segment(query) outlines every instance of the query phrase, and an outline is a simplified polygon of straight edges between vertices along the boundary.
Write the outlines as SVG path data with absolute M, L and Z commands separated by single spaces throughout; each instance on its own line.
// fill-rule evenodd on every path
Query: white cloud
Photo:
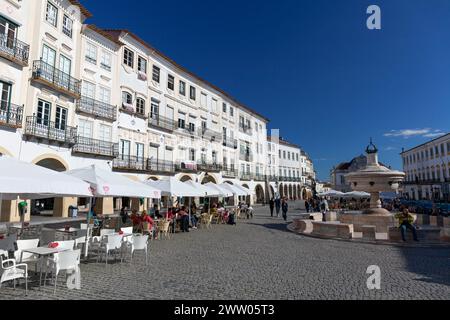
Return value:
M 398 148 L 390 146 L 388 147 L 387 148 L 386 146 L 385 151 L 391 151 L 399 149 Z
M 429 133 L 422 136 L 424 137 L 431 138 L 434 138 L 442 136 L 446 134 L 447 133 L 441 132 L 437 132 L 433 133 Z
M 425 128 L 423 129 L 412 129 L 396 130 L 392 130 L 389 132 L 384 134 L 385 137 L 402 137 L 406 139 L 410 138 L 411 137 L 420 136 L 426 138 L 435 138 L 447 134 L 438 129 Z

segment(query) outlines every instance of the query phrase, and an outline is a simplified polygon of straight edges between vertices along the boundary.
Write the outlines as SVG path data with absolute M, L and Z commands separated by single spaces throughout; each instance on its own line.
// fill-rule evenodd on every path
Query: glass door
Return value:
M 3 122 L 9 123 L 9 119 L 11 118 L 11 103 L 10 105 L 11 99 L 11 91 L 12 87 L 10 84 L 3 82 L 0 81 L 0 121 Z
M 60 85 L 66 88 L 71 89 L 70 77 L 71 71 L 71 60 L 63 55 L 60 55 L 59 64 L 59 68 L 61 73 L 60 76 Z
M 55 135 L 57 140 L 62 141 L 66 141 L 67 137 L 65 135 L 70 133 L 66 133 L 67 124 L 67 120 L 68 110 L 65 108 L 58 106 L 56 107 L 55 126 Z
M 18 26 L 5 18 L 0 16 L 0 46 L 5 49 L 8 48 L 11 54 L 15 55 L 15 49 L 17 33 Z
M 53 82 L 55 77 L 55 72 L 54 68 L 56 61 L 56 51 L 45 45 L 43 47 L 42 55 L 41 59 L 43 63 L 40 69 L 36 72 L 41 72 L 40 77 L 42 77 L 48 81 Z

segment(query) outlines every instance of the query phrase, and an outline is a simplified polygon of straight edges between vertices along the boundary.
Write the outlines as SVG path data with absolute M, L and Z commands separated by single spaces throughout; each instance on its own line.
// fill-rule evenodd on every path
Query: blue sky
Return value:
M 354 0 L 338 1 L 334 0 L 216 1 L 196 0 L 187 1 L 139 0 L 81 0 L 94 15 L 89 21 L 101 27 L 129 29 L 190 70 L 220 87 L 244 103 L 271 119 L 270 128 L 279 129 L 284 138 L 300 145 L 310 154 L 315 163 L 320 179 L 327 180 L 332 166 L 362 153 L 372 136 L 380 151 L 380 160 L 401 170 L 400 152 L 402 147 L 408 148 L 428 140 L 442 132 L 450 132 L 450 1 L 446 0 Z M 366 8 L 372 4 L 380 6 L 382 14 L 382 30 L 368 30 Z

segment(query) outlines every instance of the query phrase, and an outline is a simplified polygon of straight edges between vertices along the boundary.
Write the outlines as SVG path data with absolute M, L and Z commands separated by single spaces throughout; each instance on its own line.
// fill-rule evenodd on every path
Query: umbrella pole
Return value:
M 89 232 L 90 224 L 89 226 L 90 218 L 90 213 L 92 209 L 93 199 L 93 197 L 90 197 L 89 212 L 88 210 L 87 219 L 87 231 L 86 235 L 85 250 L 84 256 L 87 261 L 88 257 L 88 252 L 89 236 Z
M 3 195 L 4 194 L 0 193 L 0 219 L 1 221 L 2 209 Z

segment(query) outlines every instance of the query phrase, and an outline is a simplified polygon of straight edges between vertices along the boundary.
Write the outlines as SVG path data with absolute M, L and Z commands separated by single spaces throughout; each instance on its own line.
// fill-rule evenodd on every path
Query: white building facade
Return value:
M 403 170 L 406 174 L 406 178 L 403 184 L 403 194 L 406 198 L 414 200 L 424 200 L 445 201 L 450 202 L 449 188 L 450 182 L 450 133 L 436 139 L 402 152 L 401 155 L 403 163 Z
M 95 164 L 105 169 L 120 173 L 136 180 L 161 179 L 172 176 L 180 180 L 220 183 L 225 182 L 244 186 L 255 192 L 250 202 L 265 202 L 267 197 L 267 125 L 269 120 L 255 111 L 243 105 L 224 91 L 194 75 L 132 33 L 124 30 L 104 30 L 84 22 L 92 15 L 77 0 L 36 0 L 30 1 L 0 0 L 0 84 L 1 88 L 0 123 L 0 154 L 9 156 L 58 171 L 67 171 Z M 41 209 L 59 217 L 67 217 L 69 206 L 84 205 L 86 199 L 60 198 L 40 200 Z M 123 205 L 124 199 L 97 199 L 95 210 L 99 213 L 112 213 Z M 3 201 L 1 221 L 19 221 L 15 201 Z M 142 204 L 138 199 L 126 199 L 129 207 L 142 209 L 147 203 Z M 29 212 L 34 212 L 36 204 L 32 201 Z

